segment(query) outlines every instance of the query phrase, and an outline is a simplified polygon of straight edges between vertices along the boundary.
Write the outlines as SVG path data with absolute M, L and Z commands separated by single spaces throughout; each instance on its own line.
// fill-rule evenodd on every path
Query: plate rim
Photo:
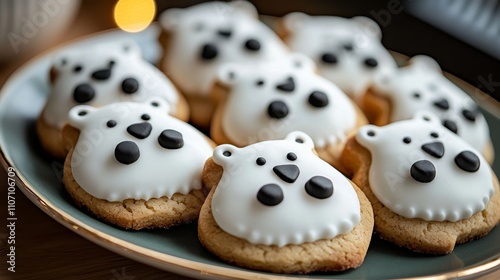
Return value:
M 297 279 L 292 275 L 270 274 L 258 271 L 246 271 L 236 268 L 228 268 L 186 259 L 160 252 L 137 245 L 96 229 L 79 220 L 53 204 L 49 199 L 41 194 L 35 187 L 30 184 L 23 174 L 22 170 L 18 170 L 0 142 L 0 164 L 5 171 L 10 167 L 16 168 L 16 185 L 30 201 L 51 218 L 75 233 L 95 244 L 127 258 L 155 267 L 159 269 L 189 277 L 204 279 L 269 279 L 273 280 L 284 279 Z M 13 83 L 34 65 L 46 56 L 56 50 L 97 36 L 120 31 L 117 27 L 86 35 L 69 41 L 47 50 L 31 58 L 9 75 L 0 89 L 0 105 L 5 99 L 6 93 Z M 425 276 L 410 277 L 400 279 L 413 280 L 456 279 L 461 279 L 488 274 L 500 269 L 500 252 L 490 260 L 468 267 L 448 272 Z M 464 86 L 477 92 L 487 98 L 482 100 L 475 100 L 481 107 L 496 116 L 497 115 L 485 106 L 492 97 L 461 79 L 455 76 L 445 72 L 450 77 Z M 149 28 L 158 28 L 156 23 Z M 306 279 L 313 279 L 307 277 L 300 277 Z

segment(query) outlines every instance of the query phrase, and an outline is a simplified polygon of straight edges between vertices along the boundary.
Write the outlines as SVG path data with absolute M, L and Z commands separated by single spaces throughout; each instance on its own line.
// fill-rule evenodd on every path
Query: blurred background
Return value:
M 389 49 L 410 56 L 418 54 L 426 54 L 436 59 L 443 69 L 455 75 L 499 100 L 500 96 L 500 0 L 443 0 L 439 1 L 425 0 L 382 0 L 360 1 L 338 0 L 334 1 L 320 0 L 291 0 L 285 1 L 251 0 L 261 14 L 279 17 L 293 11 L 300 11 L 313 15 L 335 15 L 347 17 L 362 15 L 370 17 L 379 24 L 383 32 L 383 43 Z M 153 17 L 170 7 L 186 7 L 203 1 L 191 0 L 159 0 L 155 1 L 113 0 L 25 0 L 21 1 L 7 0 L 0 0 L 0 85 L 17 68 L 33 56 L 50 48 L 95 32 L 117 27 L 117 21 L 124 26 L 132 24 L 132 30 L 138 27 L 127 21 L 149 21 L 148 12 L 157 5 Z

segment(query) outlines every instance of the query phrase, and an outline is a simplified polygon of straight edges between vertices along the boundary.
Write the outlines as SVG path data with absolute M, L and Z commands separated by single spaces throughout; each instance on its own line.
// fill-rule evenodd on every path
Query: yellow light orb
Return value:
M 156 6 L 154 0 L 121 0 L 116 3 L 114 10 L 114 17 L 115 21 L 119 28 L 125 31 L 130 32 L 138 32 L 144 30 L 152 21 L 155 15 L 156 11 Z

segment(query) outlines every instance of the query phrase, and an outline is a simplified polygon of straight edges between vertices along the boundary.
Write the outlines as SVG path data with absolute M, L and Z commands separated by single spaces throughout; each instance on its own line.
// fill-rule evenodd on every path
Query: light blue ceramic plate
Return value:
M 276 279 L 280 277 L 320 278 L 339 279 L 375 279 L 398 278 L 443 279 L 460 277 L 467 278 L 475 277 L 500 267 L 500 227 L 496 228 L 483 239 L 457 246 L 453 253 L 445 256 L 426 256 L 410 252 L 383 241 L 375 236 L 362 266 L 356 269 L 340 273 L 303 275 L 299 276 L 262 273 L 239 268 L 224 263 L 212 255 L 201 246 L 197 239 L 196 225 L 189 225 L 167 230 L 148 230 L 136 232 L 122 230 L 101 222 L 75 207 L 60 183 L 62 164 L 48 158 L 41 152 L 35 132 L 35 121 L 41 110 L 48 92 L 47 74 L 49 67 L 51 52 L 37 57 L 13 74 L 0 92 L 0 160 L 5 166 L 15 167 L 18 176 L 17 185 L 36 205 L 60 223 L 82 236 L 119 254 L 156 267 L 188 276 L 199 278 Z M 141 33 L 133 35 L 117 31 L 104 32 L 67 46 L 85 45 L 103 41 L 114 40 L 120 37 L 130 37 L 139 42 L 148 60 L 155 61 L 159 56 L 159 49 L 156 44 L 157 28 L 154 26 Z M 489 113 L 485 113 L 491 127 L 500 125 L 500 120 Z M 496 147 L 500 147 L 500 133 L 492 128 L 492 137 Z M 455 81 L 472 94 L 475 89 L 458 80 Z M 497 163 L 493 169 L 500 175 L 500 167 Z

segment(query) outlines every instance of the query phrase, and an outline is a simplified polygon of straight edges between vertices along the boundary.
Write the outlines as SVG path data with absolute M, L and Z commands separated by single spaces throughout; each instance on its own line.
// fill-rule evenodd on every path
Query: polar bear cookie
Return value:
M 242 148 L 227 144 L 218 146 L 214 151 L 213 158 L 207 161 L 204 170 L 204 183 L 211 191 L 200 213 L 198 228 L 199 239 L 206 248 L 224 260 L 237 265 L 254 269 L 283 273 L 305 273 L 315 271 L 335 271 L 358 267 L 363 261 L 371 238 L 373 223 L 372 211 L 368 201 L 361 191 L 338 171 L 313 153 L 313 140 L 301 132 L 292 132 L 283 140 L 264 141 Z
M 157 69 L 142 58 L 141 50 L 135 42 L 127 40 L 119 40 L 73 49 L 56 55 L 50 73 L 50 83 L 51 87 L 48 99 L 37 123 L 37 129 L 42 145 L 49 154 L 59 159 L 63 159 L 67 152 L 62 143 L 61 130 L 68 120 L 68 113 L 74 106 L 83 104 L 98 107 L 108 104 L 121 101 L 132 101 L 137 102 L 145 100 L 149 97 L 156 96 L 163 98 L 170 104 L 169 108 L 172 115 L 187 120 L 188 114 L 188 107 L 171 82 Z
M 137 229 L 159 227 L 168 227 L 196 219 L 205 197 L 201 181 L 201 176 L 204 163 L 212 154 L 212 146 L 208 139 L 194 128 L 184 122 L 166 114 L 168 105 L 164 100 L 157 98 L 143 103 L 121 102 L 108 105 L 98 109 L 85 105 L 76 106 L 69 112 L 69 124 L 63 129 L 63 136 L 71 148 L 65 162 L 64 173 L 64 185 L 77 204 L 88 209 L 101 219 L 124 228 Z
M 486 235 L 500 220 L 500 196 L 497 179 L 484 157 L 469 144 L 442 126 L 438 117 L 429 112 L 419 113 L 412 119 L 393 123 L 383 127 L 368 125 L 360 128 L 356 136 L 349 140 L 342 156 L 342 161 L 353 176 L 353 181 L 360 186 L 372 203 L 375 216 L 375 231 L 384 239 L 417 252 L 436 254 L 446 254 L 451 252 L 456 244 L 466 242 Z
M 216 101 L 210 97 L 215 81 L 218 67 L 226 62 L 252 63 L 258 60 L 267 60 L 276 58 L 286 53 L 287 49 L 278 36 L 263 23 L 259 21 L 256 9 L 249 1 L 233 1 L 228 3 L 222 2 L 212 2 L 199 4 L 185 9 L 176 8 L 167 10 L 161 14 L 159 20 L 163 31 L 160 41 L 164 49 L 164 54 L 159 66 L 173 81 L 187 98 L 191 108 L 191 122 L 201 126 L 208 127 Z
M 226 100 L 218 108 L 211 126 L 211 136 L 218 144 L 229 143 L 239 146 L 244 146 L 258 141 L 284 138 L 288 133 L 297 130 L 307 133 L 313 140 L 317 151 L 322 158 L 338 168 L 337 161 L 348 135 L 354 133 L 358 127 L 367 123 L 364 116 L 357 107 L 336 85 L 316 73 L 314 63 L 306 56 L 299 54 L 293 54 L 283 59 L 270 62 L 255 63 L 251 68 L 235 64 L 228 64 L 222 67 L 219 72 L 219 80 L 222 86 L 228 88 L 229 93 Z
M 444 126 L 461 137 L 476 149 L 482 152 L 485 157 L 489 162 L 493 161 L 494 154 L 490 138 L 487 122 L 472 98 L 445 77 L 444 77 L 438 64 L 432 58 L 425 56 L 415 56 L 410 60 L 408 65 L 386 75 L 382 75 L 376 78 L 372 86 L 365 96 L 361 106 L 371 123 L 382 125 L 396 121 L 412 118 L 417 111 L 424 110 L 430 111 L 438 116 Z
M 354 17 L 350 19 L 332 16 L 309 16 L 302 13 L 295 12 L 284 16 L 278 25 L 278 32 L 285 41 L 292 51 L 300 52 L 312 58 L 317 64 L 321 75 L 338 85 L 343 91 L 356 101 L 363 95 L 376 75 L 382 73 L 389 73 L 398 67 L 396 62 L 381 43 L 381 31 L 378 25 L 372 20 L 366 17 Z

